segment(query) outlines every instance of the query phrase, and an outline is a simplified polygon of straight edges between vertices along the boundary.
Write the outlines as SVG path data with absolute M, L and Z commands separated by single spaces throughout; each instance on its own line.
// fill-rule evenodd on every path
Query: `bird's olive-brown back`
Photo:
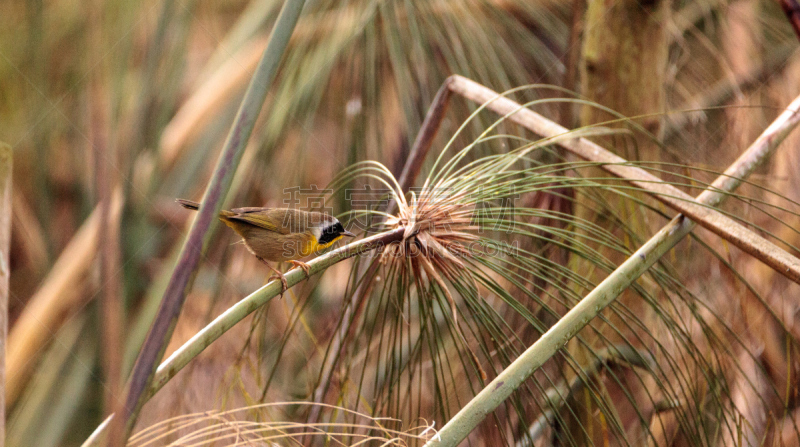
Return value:
M 330 217 L 322 213 L 280 208 L 238 208 L 219 218 L 239 234 L 250 251 L 257 256 L 269 261 L 280 262 L 290 260 L 295 260 L 311 255 L 315 246 L 315 237 L 311 229 L 316 227 Z
M 317 245 L 314 229 L 333 219 L 333 218 L 323 213 L 281 208 L 246 207 L 220 211 L 219 218 L 241 236 L 245 244 L 251 253 L 267 261 L 280 262 L 290 260 L 297 260 L 312 254 Z M 187 209 L 195 210 L 199 209 L 199 203 L 183 199 L 176 200 Z

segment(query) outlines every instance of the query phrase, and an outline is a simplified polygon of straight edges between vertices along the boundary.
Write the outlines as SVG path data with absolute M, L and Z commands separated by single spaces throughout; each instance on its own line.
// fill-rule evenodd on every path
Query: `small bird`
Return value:
M 270 265 L 267 261 L 279 262 L 287 261 L 300 268 L 309 276 L 308 264 L 298 260 L 330 246 L 345 236 L 351 237 L 356 236 L 345 229 L 335 217 L 322 213 L 283 208 L 246 207 L 220 211 L 219 219 L 236 232 L 242 239 L 249 251 L 276 273 L 282 284 L 284 293 L 289 287 L 283 273 Z M 199 210 L 199 203 L 183 199 L 175 199 L 179 204 L 190 210 Z

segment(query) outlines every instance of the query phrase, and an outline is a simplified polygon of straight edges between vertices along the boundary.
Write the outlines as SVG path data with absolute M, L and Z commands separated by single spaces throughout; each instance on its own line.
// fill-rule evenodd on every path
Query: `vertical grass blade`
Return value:
M 134 368 L 124 401 L 116 413 L 123 417 L 114 418 L 109 436 L 109 445 L 123 445 L 133 427 L 156 368 L 163 355 L 176 323 L 201 254 L 211 237 L 207 231 L 221 208 L 223 199 L 229 188 L 269 89 L 276 75 L 278 67 L 304 5 L 305 0 L 287 0 L 283 7 L 271 34 L 269 43 L 246 92 L 222 151 L 210 183 L 207 188 L 197 217 L 193 224 L 163 298 L 161 306 Z
M 241 300 L 221 314 L 180 347 L 158 367 L 154 378 L 143 399 L 147 400 L 158 392 L 170 380 L 192 360 L 212 343 L 243 319 L 281 293 L 280 281 L 273 280 Z M 386 245 L 401 239 L 404 229 L 400 229 L 381 233 L 362 239 L 318 257 L 308 263 L 310 275 L 321 272 L 340 261 Z M 94 433 L 84 442 L 83 447 L 98 446 L 107 427 L 113 419 L 109 417 L 95 429 Z M 302 270 L 295 268 L 284 275 L 290 288 L 307 278 Z
M 5 431 L 5 358 L 8 322 L 8 301 L 10 270 L 10 252 L 12 211 L 11 207 L 12 199 L 11 193 L 12 183 L 12 172 L 13 150 L 8 144 L 0 143 L 0 338 L 0 386 L 0 445 L 4 445 Z

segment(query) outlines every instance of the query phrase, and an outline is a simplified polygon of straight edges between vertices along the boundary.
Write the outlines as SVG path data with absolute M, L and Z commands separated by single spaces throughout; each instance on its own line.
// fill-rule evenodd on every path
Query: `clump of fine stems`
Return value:
M 797 134 L 734 194 L 727 186 L 744 178 L 742 171 L 714 182 L 798 92 L 797 37 L 777 2 L 734 1 L 657 2 L 663 32 L 646 35 L 662 41 L 666 77 L 641 77 L 656 88 L 649 92 L 604 70 L 579 71 L 596 62 L 587 41 L 600 30 L 610 30 L 614 42 L 622 42 L 614 21 L 618 3 L 589 2 L 598 14 L 586 15 L 585 1 L 390 1 L 306 2 L 272 83 L 253 77 L 285 1 L 260 0 L 240 3 L 11 2 L 2 15 L 2 141 L 13 145 L 14 169 L 2 227 L 13 220 L 0 271 L 8 274 L 9 331 L 6 362 L 7 445 L 59 446 L 80 443 L 111 411 L 158 311 L 188 233 L 185 216 L 173 208 L 174 197 L 202 198 L 249 81 L 269 90 L 249 140 L 240 140 L 238 169 L 213 206 L 287 206 L 285 188 L 332 184 L 326 205 L 344 221 L 366 221 L 363 239 L 312 260 L 312 278 L 290 270 L 291 289 L 282 300 L 258 264 L 211 217 L 203 252 L 166 360 L 156 369 L 139 426 L 168 427 L 156 443 L 180 439 L 213 443 L 215 436 L 266 434 L 265 442 L 413 445 L 468 436 L 471 445 L 795 445 L 800 437 L 796 379 L 800 334 L 793 309 L 798 233 Z M 552 340 L 537 370 L 517 388 L 494 410 L 458 429 L 438 432 L 487 387 L 530 348 Z M 594 313 L 581 314 L 560 337 L 544 336 L 633 256 L 629 277 L 601 295 L 614 301 L 567 342 L 561 342 Z M 378 206 L 351 206 L 346 194 L 365 185 L 382 189 Z M 171 416 L 207 411 L 212 421 L 195 432 Z M 596 96 L 579 81 L 611 94 L 630 94 L 622 104 Z M 672 236 L 641 252 L 662 227 Z M 637 52 L 625 51 L 609 59 L 622 62 Z M 256 409 L 255 402 L 290 402 Z M 683 242 L 655 260 L 687 231 Z M 615 295 L 653 261 L 646 273 Z M 663 225 L 682 212 L 680 224 Z

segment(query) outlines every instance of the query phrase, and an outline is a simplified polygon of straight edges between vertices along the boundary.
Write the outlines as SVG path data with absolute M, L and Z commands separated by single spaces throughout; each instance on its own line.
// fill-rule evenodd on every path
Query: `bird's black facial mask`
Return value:
M 321 234 L 319 239 L 318 244 L 325 245 L 333 241 L 344 234 L 346 232 L 340 222 L 336 222 L 324 228 Z

